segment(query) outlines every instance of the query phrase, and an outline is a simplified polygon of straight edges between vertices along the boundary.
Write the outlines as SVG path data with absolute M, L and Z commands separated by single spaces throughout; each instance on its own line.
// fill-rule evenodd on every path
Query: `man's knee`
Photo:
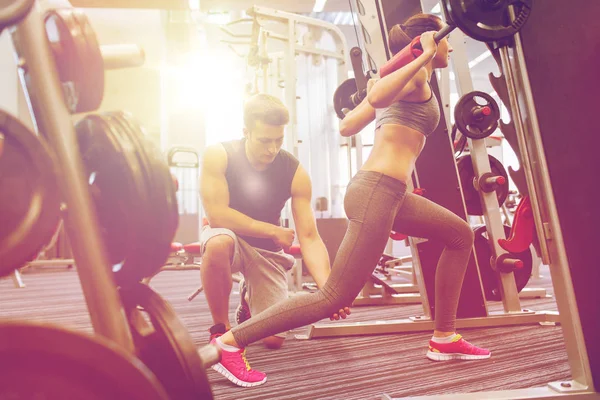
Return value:
M 203 260 L 203 264 L 216 264 L 224 266 L 226 265 L 230 265 L 232 261 L 235 244 L 234 239 L 227 235 L 218 235 L 211 238 L 206 242 L 204 251 L 202 256 Z
M 267 348 L 272 349 L 280 349 L 283 345 L 285 338 L 276 336 L 271 336 L 264 339 L 263 338 L 263 343 Z

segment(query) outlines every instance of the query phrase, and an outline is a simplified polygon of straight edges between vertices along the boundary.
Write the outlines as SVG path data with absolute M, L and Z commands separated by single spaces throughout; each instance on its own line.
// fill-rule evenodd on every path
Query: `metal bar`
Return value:
M 586 387 L 594 387 L 585 343 L 585 339 L 582 329 L 567 256 L 560 224 L 557 213 L 551 179 L 549 174 L 535 108 L 521 41 L 520 34 L 516 33 L 514 37 L 516 58 L 515 62 L 518 67 L 522 93 L 525 100 L 525 110 L 521 110 L 527 113 L 528 129 L 517 134 L 521 145 L 521 141 L 527 146 L 526 153 L 535 156 L 537 162 L 536 166 L 541 180 L 539 184 L 539 198 L 548 211 L 548 219 L 547 223 L 552 233 L 552 238 L 548 243 L 548 255 L 551 261 L 550 270 L 558 309 L 563 319 L 562 323 L 568 358 L 573 380 Z M 532 206 L 536 201 L 532 201 Z
M 440 78 L 439 83 L 440 95 L 444 112 L 444 116 L 446 121 L 446 126 L 451 128 L 452 124 L 451 120 L 450 95 L 451 90 L 450 87 L 450 73 L 449 68 L 445 68 L 440 70 Z M 449 135 L 452 129 L 448 129 L 448 133 Z M 454 143 L 451 144 L 454 146 Z
M 269 63 L 266 63 L 263 61 L 268 60 L 268 52 L 266 47 L 267 45 L 267 32 L 261 30 L 260 34 L 260 38 L 261 44 L 260 42 L 259 52 L 260 66 L 262 74 L 262 83 L 263 87 L 262 89 L 263 93 L 269 93 L 269 84 L 268 75 Z
M 364 297 L 357 297 L 354 301 L 352 305 L 354 307 L 364 306 L 387 305 L 414 304 L 418 304 L 422 303 L 421 298 L 419 294 L 417 289 L 417 293 L 403 293 L 391 295 L 372 295 Z
M 549 387 L 539 387 L 537 388 L 518 389 L 508 390 L 481 392 L 426 396 L 412 397 L 405 397 L 401 400 L 479 400 L 483 399 L 490 400 L 532 400 L 536 399 L 555 400 L 564 400 L 567 395 L 578 400 L 596 400 L 600 399 L 600 395 L 596 393 L 584 389 L 580 391 L 573 391 L 569 393 L 564 393 L 558 392 Z M 400 398 L 394 398 L 384 394 L 382 397 L 383 400 L 400 400 Z M 563 383 L 570 384 L 568 381 Z
M 505 237 L 499 206 L 495 192 L 486 193 L 479 191 L 483 209 L 484 218 L 490 242 L 493 246 L 493 254 L 497 257 L 507 252 L 498 245 L 498 240 Z M 468 66 L 464 35 L 459 30 L 449 38 L 454 51 L 451 58 L 454 69 L 458 90 L 461 96 L 473 91 L 473 85 Z M 501 294 L 504 308 L 506 312 L 519 312 L 521 308 L 513 273 L 499 273 Z M 487 151 L 484 140 L 477 140 L 467 139 L 476 178 L 487 172 L 491 172 Z
M 366 62 L 368 69 L 378 74 L 379 66 L 383 65 L 391 55 L 388 51 L 386 44 L 388 31 L 384 17 L 383 19 L 381 0 L 352 0 L 356 5 L 357 14 L 363 36 L 365 36 L 363 46 L 365 50 Z
M 342 53 L 338 53 L 330 51 L 322 50 L 314 48 L 312 48 L 304 46 L 296 46 L 297 51 L 299 51 L 310 54 L 320 55 L 326 57 L 337 59 L 345 61 L 346 57 L 342 51 Z
M 38 103 L 36 119 L 40 121 L 45 129 L 44 133 L 57 157 L 60 172 L 57 177 L 60 189 L 64 195 L 67 206 L 65 217 L 65 224 L 72 247 L 73 254 L 78 266 L 78 273 L 95 332 L 112 340 L 127 349 L 133 351 L 133 342 L 123 312 L 117 290 L 112 278 L 104 245 L 100 235 L 96 217 L 83 174 L 83 168 L 75 136 L 74 126 L 63 99 L 63 95 L 55 65 L 48 44 L 39 5 L 36 3 L 29 14 L 18 26 L 14 34 L 18 41 L 25 64 L 28 71 L 32 87 L 36 89 L 35 98 Z
M 266 30 L 265 30 L 270 38 L 282 41 L 286 41 L 288 40 L 288 36 L 276 33 Z
M 298 335 L 297 337 L 301 339 L 310 339 L 326 337 L 351 336 L 360 336 L 411 332 L 432 331 L 434 328 L 434 322 L 431 318 L 421 317 L 414 317 L 414 319 L 407 319 L 384 321 L 376 321 L 351 323 L 319 324 L 309 326 L 308 331 L 306 335 Z M 545 323 L 560 323 L 558 312 L 536 312 L 522 311 L 524 312 L 507 314 L 503 313 L 490 313 L 485 317 L 457 319 L 456 324 L 456 328 L 469 328 L 492 327 Z
M 74 7 L 79 8 L 111 8 L 150 9 L 179 10 L 190 10 L 190 5 L 189 0 L 129 0 L 125 1 L 119 0 L 70 0 L 70 4 Z
M 540 204 L 541 200 L 534 179 L 531 160 L 528 147 L 525 138 L 523 118 L 519 106 L 518 95 L 516 89 L 515 73 L 511 64 L 511 59 L 508 47 L 505 46 L 499 49 L 503 73 L 505 77 L 510 106 L 512 114 L 511 116 L 519 145 L 523 165 L 522 165 L 525 175 L 535 223 L 536 230 L 539 240 L 542 259 L 549 264 L 550 260 L 546 241 L 547 239 L 543 228 L 544 222 L 541 213 Z
M 547 292 L 545 288 L 524 288 L 519 294 L 519 298 L 523 299 L 528 298 L 547 298 L 551 297 L 551 296 L 547 294 Z
M 168 271 L 183 271 L 196 270 L 200 270 L 202 265 L 198 264 L 185 264 L 187 265 L 175 266 L 163 266 L 159 271 L 159 272 Z
M 219 362 L 221 358 L 221 351 L 218 346 L 210 345 L 206 345 L 198 349 L 198 353 L 203 364 L 204 368 L 208 368 L 213 365 Z
M 286 12 L 258 6 L 252 6 L 246 13 L 251 16 L 258 17 L 263 16 L 273 20 L 279 20 L 283 22 L 291 20 L 297 23 L 308 24 L 306 25 L 320 27 L 326 30 L 334 33 L 337 38 L 345 43 L 346 41 L 345 36 L 337 26 L 328 22 L 297 14 Z M 347 45 L 342 48 L 346 49 Z
M 103 58 L 104 66 L 104 70 L 110 70 L 134 67 L 139 67 L 143 65 L 145 61 L 145 52 L 141 47 L 135 44 L 116 44 L 114 45 L 104 45 L 100 46 L 101 53 Z
M 25 267 L 49 266 L 75 266 L 75 260 L 73 259 L 51 259 L 49 260 L 38 260 L 32 261 L 26 264 Z
M 19 270 L 17 269 L 16 271 L 15 269 L 11 275 L 13 282 L 13 283 L 16 288 L 23 288 L 26 286 L 23 281 L 22 278 L 22 276 Z

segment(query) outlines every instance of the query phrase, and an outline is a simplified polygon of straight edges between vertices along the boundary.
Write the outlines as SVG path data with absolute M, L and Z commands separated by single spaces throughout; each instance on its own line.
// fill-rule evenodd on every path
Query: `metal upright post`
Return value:
M 112 340 L 127 349 L 133 352 L 133 343 L 117 290 L 113 280 L 103 241 L 101 239 L 96 216 L 83 174 L 83 168 L 76 140 L 74 126 L 64 100 L 54 60 L 50 52 L 39 5 L 36 3 L 28 15 L 17 26 L 13 38 L 19 56 L 18 67 L 27 69 L 30 80 L 30 86 L 35 89 L 36 112 L 35 119 L 56 155 L 60 172 L 57 180 L 67 206 L 65 217 L 65 222 L 74 255 L 81 284 L 95 332 Z
M 486 225 L 490 243 L 493 247 L 493 252 L 497 257 L 507 252 L 498 245 L 498 239 L 504 239 L 505 235 L 499 205 L 495 191 L 488 193 L 480 192 L 482 203 L 484 220 Z M 468 59 L 466 53 L 466 48 L 463 34 L 459 31 L 455 30 L 451 36 L 450 41 L 453 51 L 451 59 L 459 93 L 461 96 L 473 91 L 473 85 L 468 66 Z M 522 312 L 513 273 L 498 273 L 501 281 L 500 289 L 505 312 Z M 485 173 L 491 172 L 485 140 L 477 140 L 467 139 L 474 168 L 475 176 L 480 176 Z

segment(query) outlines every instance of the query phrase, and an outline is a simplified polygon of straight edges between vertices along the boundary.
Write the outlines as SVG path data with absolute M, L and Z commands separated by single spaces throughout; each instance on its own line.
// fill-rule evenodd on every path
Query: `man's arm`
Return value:
M 232 230 L 237 234 L 242 235 L 263 238 L 275 238 L 278 226 L 255 220 L 236 210 L 229 207 L 229 191 L 225 174 L 227 167 L 227 154 L 221 144 L 217 144 L 209 147 L 204 151 L 202 166 L 200 186 L 200 192 L 202 203 L 211 227 L 216 228 L 226 228 Z
M 330 265 L 328 252 L 317 230 L 314 216 L 311 204 L 312 191 L 310 178 L 305 170 L 299 165 L 292 182 L 292 186 L 291 190 L 292 194 L 292 209 L 296 232 L 299 240 L 303 258 L 303 262 L 319 288 L 325 284 L 330 272 Z

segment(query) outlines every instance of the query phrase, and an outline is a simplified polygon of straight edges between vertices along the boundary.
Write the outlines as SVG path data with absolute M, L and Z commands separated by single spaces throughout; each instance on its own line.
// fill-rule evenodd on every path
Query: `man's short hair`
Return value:
M 256 94 L 249 98 L 244 105 L 244 125 L 250 132 L 255 127 L 255 123 L 259 120 L 265 124 L 277 126 L 289 124 L 289 112 L 286 106 L 276 97 L 266 94 Z

